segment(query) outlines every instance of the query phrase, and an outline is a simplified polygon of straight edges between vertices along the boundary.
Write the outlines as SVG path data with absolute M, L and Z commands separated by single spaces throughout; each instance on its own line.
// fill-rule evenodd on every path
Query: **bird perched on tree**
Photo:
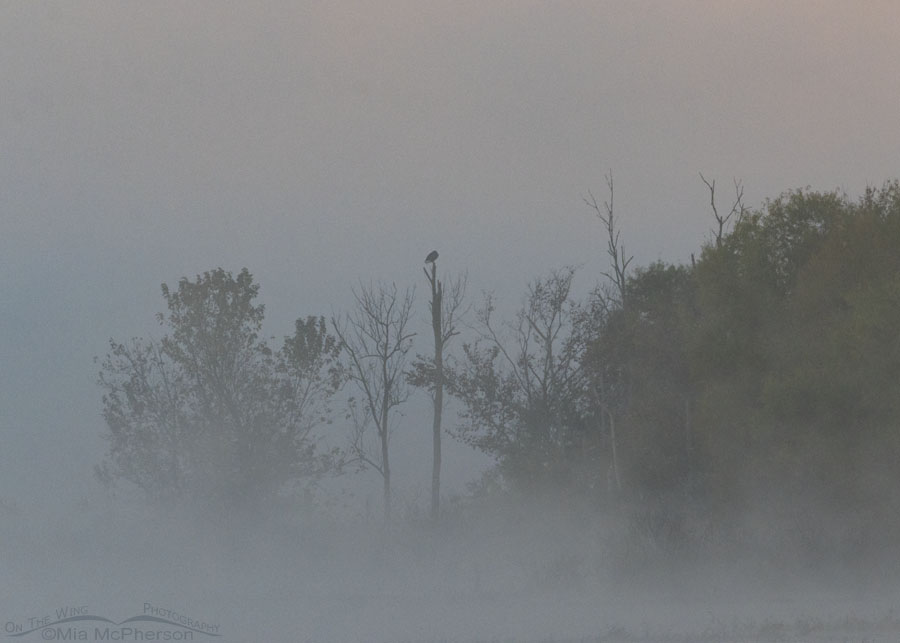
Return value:
M 427 256 L 425 260 L 425 263 L 433 263 L 437 260 L 438 256 L 438 252 L 436 250 L 432 250 Z

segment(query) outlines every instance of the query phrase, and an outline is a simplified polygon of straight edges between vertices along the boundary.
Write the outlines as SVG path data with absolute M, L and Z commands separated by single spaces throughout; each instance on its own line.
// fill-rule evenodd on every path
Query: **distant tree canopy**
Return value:
M 766 204 L 766 208 L 739 222 L 720 248 L 707 247 L 696 269 L 697 296 L 690 364 L 699 397 L 698 415 L 712 474 L 722 483 L 741 472 L 745 478 L 776 476 L 782 489 L 798 492 L 818 490 L 835 503 L 856 504 L 888 488 L 877 481 L 888 475 L 895 483 L 898 452 L 900 364 L 900 189 L 895 181 L 879 190 L 869 189 L 856 204 L 837 194 L 792 192 Z
M 236 277 L 220 268 L 191 280 L 181 279 L 176 290 L 161 286 L 169 313 L 157 316 L 166 333 L 159 341 L 136 339 L 123 343 L 110 340 L 110 352 L 102 361 L 99 382 L 103 390 L 103 414 L 107 427 L 108 455 L 96 473 L 106 483 L 121 479 L 134 483 L 153 499 L 166 500 L 195 496 L 232 507 L 256 506 L 278 493 L 288 482 L 318 477 L 333 465 L 334 454 L 316 451 L 316 429 L 330 422 L 330 400 L 341 384 L 336 362 L 339 349 L 322 318 L 297 319 L 294 335 L 286 338 L 280 350 L 274 352 L 259 335 L 264 317 L 264 306 L 255 303 L 259 288 L 245 268 Z
M 700 258 L 687 267 L 656 263 L 627 274 L 627 302 L 600 287 L 584 303 L 569 300 L 570 275 L 555 274 L 533 284 L 505 342 L 499 336 L 490 301 L 482 313 L 482 340 L 468 344 L 451 380 L 464 409 L 457 436 L 495 457 L 508 484 L 532 486 L 537 479 L 563 481 L 571 491 L 594 494 L 613 488 L 609 472 L 614 448 L 618 448 L 622 492 L 632 500 L 687 493 L 714 506 L 734 506 L 750 490 L 826 497 L 832 506 L 859 507 L 897 485 L 900 454 L 900 186 L 895 182 L 868 191 L 855 203 L 839 193 L 789 191 L 756 211 L 742 210 L 732 229 L 703 247 Z

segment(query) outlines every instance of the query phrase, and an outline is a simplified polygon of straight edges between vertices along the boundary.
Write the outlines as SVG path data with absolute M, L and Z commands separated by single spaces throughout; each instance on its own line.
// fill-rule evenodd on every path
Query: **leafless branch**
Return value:
M 715 195 L 715 180 L 709 181 L 704 177 L 702 173 L 699 173 L 701 179 L 710 191 L 710 203 L 717 226 L 716 230 L 713 230 L 717 247 L 721 246 L 727 224 L 737 214 L 736 222 L 740 222 L 744 215 L 745 211 L 745 207 L 743 204 L 743 187 L 740 181 L 734 178 L 735 199 L 727 215 L 721 215 L 717 209 Z
M 390 468 L 388 447 L 390 435 L 392 412 L 408 398 L 408 391 L 402 376 L 405 370 L 406 358 L 415 334 L 407 330 L 414 298 L 414 288 L 408 288 L 401 294 L 395 284 L 374 286 L 361 284 L 353 293 L 356 305 L 353 311 L 340 317 L 333 315 L 332 322 L 343 351 L 349 359 L 348 377 L 356 386 L 363 397 L 365 412 L 359 411 L 355 418 L 351 449 L 358 461 L 370 465 L 381 474 L 384 482 L 385 516 L 390 516 Z M 364 432 L 370 421 L 375 427 L 380 445 L 380 456 L 373 455 L 364 445 Z M 351 416 L 358 412 L 355 407 L 351 407 Z
M 611 265 L 611 270 L 602 273 L 613 285 L 617 293 L 620 305 L 625 306 L 627 281 L 627 270 L 634 256 L 626 256 L 625 248 L 620 239 L 620 231 L 616 229 L 614 206 L 614 184 L 611 170 L 605 177 L 609 192 L 609 200 L 604 202 L 602 208 L 590 190 L 584 201 L 594 212 L 604 226 L 607 236 L 607 252 Z

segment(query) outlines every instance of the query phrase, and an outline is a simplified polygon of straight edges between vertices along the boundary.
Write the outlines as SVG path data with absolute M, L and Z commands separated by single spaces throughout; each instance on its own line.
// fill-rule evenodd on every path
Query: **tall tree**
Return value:
M 611 460 L 609 488 L 619 494 L 622 488 L 619 457 L 619 445 L 620 437 L 616 429 L 617 417 L 627 400 L 627 394 L 631 387 L 623 360 L 610 359 L 611 355 L 595 350 L 603 339 L 622 332 L 628 303 L 629 267 L 634 257 L 626 254 L 625 247 L 621 239 L 621 230 L 617 227 L 614 203 L 614 182 L 611 170 L 606 177 L 609 198 L 601 207 L 592 193 L 584 201 L 593 211 L 603 226 L 609 269 L 601 273 L 608 283 L 598 286 L 592 294 L 589 308 L 592 314 L 591 318 L 583 318 L 579 328 L 585 353 L 585 365 L 589 371 L 594 402 L 600 411 L 599 420 L 602 430 L 609 435 Z M 613 353 L 622 354 L 621 346 Z
M 264 306 L 255 303 L 259 288 L 245 268 L 236 276 L 220 268 L 190 280 L 183 278 L 175 290 L 162 286 L 169 313 L 157 317 L 167 332 L 159 342 L 135 339 L 125 344 L 111 340 L 111 351 L 102 362 L 99 383 L 104 390 L 103 403 L 110 452 L 96 471 L 104 481 L 128 480 L 159 500 L 195 496 L 232 507 L 255 508 L 275 495 L 287 482 L 319 476 L 332 466 L 334 453 L 317 453 L 315 431 L 329 420 L 330 399 L 339 386 L 336 342 L 325 332 L 324 319 L 298 320 L 294 336 L 276 353 L 259 336 L 264 316 Z
M 386 522 L 391 518 L 391 470 L 389 447 L 393 411 L 408 399 L 408 394 L 403 375 L 414 334 L 407 329 L 414 298 L 414 289 L 407 289 L 401 294 L 395 284 L 388 285 L 365 285 L 353 290 L 356 305 L 354 311 L 332 317 L 332 323 L 342 348 L 348 359 L 347 376 L 355 385 L 362 399 L 351 398 L 351 415 L 354 421 L 354 431 L 351 442 L 351 451 L 358 464 L 372 467 L 381 475 L 383 482 L 384 514 Z M 371 422 L 375 427 L 378 445 L 376 449 L 371 449 L 366 441 L 367 428 Z
M 532 283 L 514 322 L 502 332 L 494 318 L 495 302 L 489 295 L 477 313 L 480 340 L 463 346 L 464 358 L 449 380 L 452 393 L 464 403 L 460 425 L 454 431 L 456 437 L 495 458 L 505 478 L 516 485 L 532 489 L 552 485 L 567 485 L 574 474 L 570 459 L 580 448 L 592 418 L 584 404 L 585 393 L 578 338 L 573 329 L 578 307 L 569 297 L 574 270 L 567 269 L 554 272 Z
M 446 344 L 459 332 L 457 328 L 460 320 L 465 293 L 466 279 L 464 275 L 451 280 L 445 297 L 443 282 L 437 278 L 437 253 L 431 253 L 431 271 L 424 269 L 431 291 L 431 299 L 429 303 L 434 342 L 433 358 L 429 359 L 418 356 L 408 377 L 409 382 L 416 386 L 428 388 L 431 393 L 433 405 L 433 421 L 432 425 L 433 449 L 431 502 L 431 518 L 436 521 L 439 517 L 441 461 L 441 440 L 444 385 L 445 381 L 444 366 L 444 359 Z

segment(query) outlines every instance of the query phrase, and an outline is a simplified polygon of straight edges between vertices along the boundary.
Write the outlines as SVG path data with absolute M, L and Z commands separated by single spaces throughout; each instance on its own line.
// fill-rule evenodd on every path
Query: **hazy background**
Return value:
M 0 8 L 0 255 L 3 268 L 0 314 L 0 495 L 5 501 L 46 511 L 95 492 L 91 469 L 104 452 L 94 356 L 105 354 L 108 337 L 161 335 L 152 315 L 165 307 L 158 286 L 219 266 L 236 272 L 246 265 L 261 285 L 269 334 L 283 337 L 296 317 L 347 308 L 353 282 L 371 278 L 419 285 L 421 318 L 426 312 L 421 264 L 428 250 L 439 249 L 441 271 L 468 270 L 471 295 L 488 288 L 517 301 L 527 281 L 564 263 L 583 265 L 575 285 L 589 289 L 605 262 L 600 229 L 581 199 L 590 190 L 605 198 L 604 173 L 613 170 L 624 243 L 639 265 L 656 259 L 685 262 L 709 234 L 708 194 L 697 173 L 718 179 L 723 200 L 731 196 L 731 178 L 742 179 L 748 206 L 793 187 L 843 188 L 853 195 L 896 175 L 900 142 L 900 6 L 893 2 L 517 2 L 5 3 Z M 430 428 L 406 425 L 395 456 L 396 483 L 407 499 L 427 499 Z M 481 465 L 464 448 L 449 446 L 444 462 L 446 491 L 459 490 Z

